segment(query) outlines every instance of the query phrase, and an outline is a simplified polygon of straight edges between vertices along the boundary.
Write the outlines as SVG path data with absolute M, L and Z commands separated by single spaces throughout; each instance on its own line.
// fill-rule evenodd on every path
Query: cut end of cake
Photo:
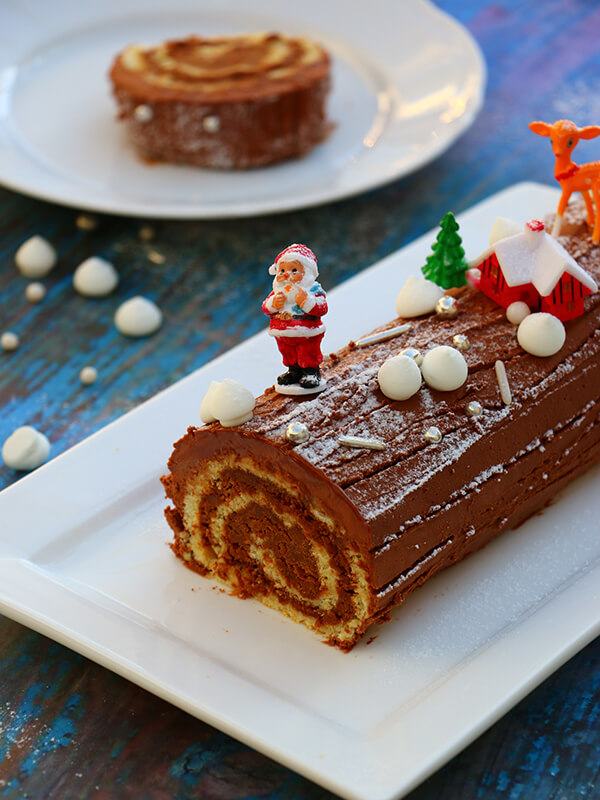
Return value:
M 218 436 L 210 429 L 190 428 L 186 436 L 177 443 L 169 464 L 170 474 L 162 478 L 166 493 L 174 505 L 166 510 L 166 518 L 174 533 L 173 551 L 188 567 L 225 585 L 241 598 L 251 597 L 313 630 L 329 643 L 343 650 L 351 649 L 374 618 L 372 579 L 361 542 L 361 524 L 348 501 L 341 496 L 345 503 L 345 513 L 335 512 L 325 492 L 316 491 L 307 499 L 305 485 L 316 485 L 316 471 L 287 453 L 285 462 L 278 447 L 245 436 L 238 431 L 225 432 L 217 426 Z

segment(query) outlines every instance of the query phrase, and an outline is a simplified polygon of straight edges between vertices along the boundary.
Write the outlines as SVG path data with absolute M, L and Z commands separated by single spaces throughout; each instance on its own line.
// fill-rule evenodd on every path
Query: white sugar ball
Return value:
M 424 278 L 412 275 L 408 278 L 397 296 L 396 305 L 396 311 L 399 317 L 410 318 L 433 312 L 439 299 L 444 295 L 444 290 L 431 281 Z
M 76 221 L 76 225 L 78 229 L 86 231 L 91 231 L 95 230 L 99 226 L 99 222 L 98 218 L 93 215 L 85 213 L 82 213 L 77 216 Z
M 39 278 L 48 274 L 55 265 L 57 258 L 55 249 L 47 240 L 40 236 L 35 235 L 22 244 L 17 251 L 15 255 L 15 261 L 18 268 L 22 275 L 29 278 Z
M 13 351 L 17 349 L 19 345 L 19 339 L 18 335 L 11 331 L 7 331 L 1 334 L 0 341 L 0 345 L 3 351 Z
M 421 367 L 423 378 L 430 387 L 439 391 L 452 391 L 458 389 L 465 383 L 468 373 L 468 367 L 463 355 L 457 349 L 447 346 L 437 346 L 427 352 L 424 357 Z
M 384 395 L 393 400 L 406 400 L 415 394 L 420 388 L 422 381 L 421 372 L 414 359 L 406 355 L 398 355 L 388 359 L 383 363 L 378 372 L 378 380 L 380 388 Z
M 252 418 L 252 413 L 255 406 L 255 397 L 247 388 L 237 381 L 230 379 L 224 379 L 214 391 L 211 402 L 211 410 L 214 415 L 225 428 L 240 425 Z
M 506 316 L 509 322 L 514 325 L 519 325 L 531 312 L 529 307 L 525 302 L 519 301 L 515 301 L 508 306 L 506 310 Z
M 99 297 L 108 295 L 115 289 L 119 281 L 118 273 L 112 264 L 106 260 L 98 257 L 90 257 L 81 263 L 74 272 L 73 279 L 74 288 L 82 295 L 90 297 Z
M 202 401 L 200 409 L 200 418 L 205 423 L 210 423 L 215 422 L 217 418 L 212 411 L 212 403 L 215 391 L 219 387 L 220 383 L 212 380 Z
M 30 426 L 23 426 L 15 430 L 5 441 L 2 448 L 2 457 L 6 465 L 13 469 L 22 471 L 35 469 L 47 460 L 50 450 L 50 444 L 46 436 Z
M 81 371 L 79 376 L 81 383 L 85 385 L 90 385 L 94 383 L 97 379 L 98 375 L 97 369 L 92 366 L 84 366 Z
M 27 285 L 25 292 L 26 298 L 29 302 L 34 303 L 39 303 L 44 298 L 46 294 L 46 290 L 43 284 L 38 282 L 32 282 Z
M 525 351 L 535 356 L 544 357 L 553 355 L 559 351 L 565 342 L 566 335 L 564 325 L 557 317 L 545 312 L 529 314 L 520 324 L 517 331 L 518 342 Z
M 123 335 L 134 337 L 142 337 L 154 333 L 162 325 L 162 313 L 156 304 L 144 297 L 136 296 L 120 305 L 115 314 L 114 321 L 117 328 Z

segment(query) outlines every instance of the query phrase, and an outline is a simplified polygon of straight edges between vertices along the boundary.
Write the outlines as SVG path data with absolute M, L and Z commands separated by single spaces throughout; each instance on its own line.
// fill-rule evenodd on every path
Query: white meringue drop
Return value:
M 208 424 L 216 421 L 217 418 L 212 411 L 212 403 L 215 391 L 221 383 L 216 381 L 211 381 L 207 391 L 202 401 L 200 408 L 200 417 L 203 422 Z
M 16 470 L 25 471 L 35 469 L 47 460 L 50 450 L 50 443 L 46 436 L 30 426 L 23 426 L 16 429 L 5 441 L 2 448 L 2 457 L 6 466 Z
M 520 345 L 525 351 L 535 356 L 544 357 L 556 354 L 564 344 L 566 336 L 564 325 L 557 317 L 545 312 L 539 312 L 528 315 L 520 324 L 517 331 L 517 338 Z
M 15 261 L 18 268 L 22 275 L 29 278 L 38 278 L 43 277 L 48 274 L 55 265 L 57 260 L 56 252 L 53 246 L 45 239 L 39 235 L 35 235 L 23 243 L 18 249 L 15 255 Z
M 399 293 L 396 300 L 396 311 L 399 317 L 410 318 L 433 312 L 439 299 L 444 295 L 444 290 L 431 281 L 424 278 L 412 275 L 406 281 Z
M 85 296 L 92 297 L 99 297 L 108 295 L 115 289 L 119 281 L 119 277 L 117 271 L 111 263 L 104 259 L 95 256 L 87 259 L 80 264 L 76 269 L 73 276 L 73 284 L 76 291 Z
M 253 394 L 242 384 L 232 379 L 224 379 L 213 392 L 210 409 L 214 415 L 225 428 L 240 425 L 252 418 L 252 413 L 256 402 Z
M 141 296 L 136 296 L 120 305 L 115 314 L 114 321 L 117 328 L 123 335 L 134 337 L 142 337 L 154 333 L 162 325 L 162 313 L 155 303 Z

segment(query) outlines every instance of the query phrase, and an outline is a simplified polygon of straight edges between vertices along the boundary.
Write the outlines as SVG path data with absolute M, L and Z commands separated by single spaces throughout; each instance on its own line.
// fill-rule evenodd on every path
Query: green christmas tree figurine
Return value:
M 452 212 L 448 212 L 440 222 L 440 231 L 432 248 L 432 252 L 427 258 L 426 263 L 421 269 L 425 277 L 444 289 L 466 285 L 465 273 L 468 267 L 465 258 L 465 254 L 462 244 L 462 240 L 458 233 L 459 226 Z

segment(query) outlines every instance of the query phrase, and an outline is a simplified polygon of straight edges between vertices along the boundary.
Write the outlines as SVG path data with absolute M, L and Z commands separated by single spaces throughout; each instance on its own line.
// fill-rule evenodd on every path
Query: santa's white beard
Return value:
M 298 283 L 294 283 L 287 281 L 277 281 L 276 278 L 273 282 L 273 290 L 275 294 L 283 292 L 286 298 L 286 301 L 283 307 L 280 311 L 284 311 L 291 312 L 292 308 L 296 305 L 296 296 L 300 288 L 304 289 L 304 290 L 308 296 L 311 288 L 314 284 L 315 280 L 312 276 L 308 276 Z M 287 286 L 291 287 L 289 291 L 285 291 Z

